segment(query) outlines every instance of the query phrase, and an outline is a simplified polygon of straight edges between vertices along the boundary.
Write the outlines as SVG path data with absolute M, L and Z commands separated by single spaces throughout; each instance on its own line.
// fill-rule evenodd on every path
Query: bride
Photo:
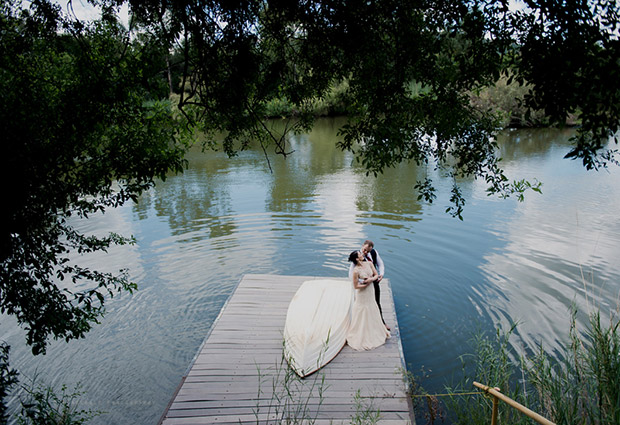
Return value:
M 385 340 L 390 337 L 390 333 L 387 329 L 382 320 L 380 312 L 375 299 L 373 283 L 378 276 L 377 272 L 373 264 L 369 261 L 364 261 L 364 257 L 360 251 L 353 251 L 349 257 L 349 261 L 355 264 L 353 271 L 353 283 L 355 290 L 355 300 L 352 309 L 352 320 L 351 325 L 347 334 L 347 344 L 356 350 L 367 350 L 375 348 L 385 343 Z

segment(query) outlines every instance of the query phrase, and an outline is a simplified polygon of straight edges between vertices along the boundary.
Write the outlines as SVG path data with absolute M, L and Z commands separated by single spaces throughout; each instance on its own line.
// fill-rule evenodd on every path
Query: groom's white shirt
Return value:
M 384 263 L 381 258 L 377 250 L 375 248 L 375 250 L 377 257 L 377 273 L 382 276 L 384 276 L 385 272 L 385 268 Z M 350 263 L 349 272 L 348 276 L 350 280 L 353 276 L 353 270 L 355 265 L 352 263 Z M 366 259 L 371 262 L 372 262 L 372 257 L 370 253 L 366 254 Z

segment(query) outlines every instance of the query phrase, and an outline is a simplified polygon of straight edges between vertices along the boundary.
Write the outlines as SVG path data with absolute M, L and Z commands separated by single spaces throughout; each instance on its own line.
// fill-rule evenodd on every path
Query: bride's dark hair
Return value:
M 357 264 L 358 254 L 359 256 L 359 251 L 352 251 L 349 256 L 348 261 L 354 263 L 352 264 Z

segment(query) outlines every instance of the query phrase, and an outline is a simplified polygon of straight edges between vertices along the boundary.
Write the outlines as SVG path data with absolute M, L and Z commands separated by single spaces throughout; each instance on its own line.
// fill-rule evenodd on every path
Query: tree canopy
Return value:
M 256 139 L 266 151 L 290 155 L 286 135 L 273 135 L 265 126 L 267 102 L 284 99 L 295 107 L 296 115 L 289 129 L 294 132 L 312 126 L 311 103 L 345 82 L 342 100 L 348 106 L 348 123 L 340 130 L 339 148 L 352 151 L 369 173 L 377 173 L 404 160 L 442 168 L 454 176 L 452 213 L 460 217 L 464 202 L 457 179 L 466 175 L 485 180 L 491 193 L 520 195 L 529 185 L 508 180 L 501 169 L 494 136 L 499 129 L 497 112 L 475 106 L 472 97 L 504 76 L 529 87 L 524 106 L 544 112 L 552 125 L 563 125 L 569 115 L 576 115 L 580 123 L 568 158 L 580 159 L 586 168 L 597 169 L 616 162 L 617 149 L 608 147 L 620 124 L 620 73 L 619 8 L 614 0 L 578 1 L 574 0 L 526 1 L 522 9 L 512 10 L 508 1 L 442 0 L 311 1 L 130 0 L 131 26 L 124 29 L 114 14 L 124 0 L 92 0 L 104 10 L 100 20 L 86 23 L 61 13 L 61 8 L 47 0 L 8 0 L 0 5 L 0 116 L 7 201 L 0 239 L 0 311 L 16 316 L 36 354 L 44 352 L 48 338 L 72 339 L 83 336 L 102 313 L 106 294 L 134 288 L 122 271 L 115 275 L 87 269 L 70 260 L 70 254 L 104 250 L 115 244 L 132 243 L 130 238 L 113 234 L 101 238 L 79 233 L 67 219 L 72 216 L 85 217 L 135 198 L 159 178 L 183 170 L 187 136 L 194 128 L 210 134 L 225 132 L 222 148 L 232 156 Z M 433 181 L 418 181 L 419 197 L 434 200 Z M 59 284 L 62 279 L 91 283 L 91 289 L 76 292 Z M 170 96 L 171 69 L 178 69 L 178 97 L 173 106 Z M 209 147 L 220 143 L 211 137 Z
M 0 32 L 0 78 L 3 166 L 0 175 L 6 186 L 0 246 L 0 311 L 13 315 L 27 329 L 27 340 L 35 353 L 43 353 L 49 337 L 68 339 L 82 337 L 103 311 L 104 297 L 117 290 L 130 290 L 134 288 L 123 272 L 115 275 L 87 269 L 70 260 L 70 254 L 104 250 L 115 244 L 131 243 L 131 238 L 113 234 L 103 237 L 84 236 L 68 223 L 70 216 L 84 217 L 132 199 L 170 171 L 182 171 L 184 146 L 179 136 L 182 128 L 172 115 L 167 90 L 160 73 L 162 54 L 154 55 L 152 50 L 163 46 L 154 40 L 128 43 L 126 31 L 113 19 L 106 19 L 86 25 L 62 19 L 58 8 L 46 2 L 35 2 L 29 10 L 9 2 L 1 5 Z M 90 289 L 76 292 L 60 281 L 65 280 L 75 283 L 87 282 Z
M 341 131 L 340 148 L 353 151 L 370 174 L 403 161 L 438 164 L 457 177 L 467 175 L 486 180 L 491 192 L 506 196 L 528 186 L 509 183 L 498 164 L 494 135 L 498 129 L 497 111 L 476 108 L 470 100 L 480 89 L 495 84 L 502 74 L 530 88 L 524 100 L 526 108 L 544 111 L 551 125 L 564 125 L 568 116 L 577 116 L 580 126 L 568 157 L 582 160 L 585 167 L 598 169 L 615 162 L 616 149 L 607 150 L 609 138 L 616 135 L 620 116 L 620 52 L 618 6 L 615 1 L 526 1 L 521 9 L 511 10 L 509 1 L 387 1 L 351 2 L 342 0 L 320 1 L 129 1 L 132 12 L 144 30 L 160 35 L 183 54 L 184 68 L 179 108 L 205 130 L 217 129 L 229 132 L 223 147 L 231 154 L 245 147 L 249 138 L 273 144 L 277 153 L 287 155 L 286 138 L 273 137 L 262 126 L 265 102 L 283 97 L 299 111 L 298 128 L 311 126 L 308 105 L 312 99 L 323 97 L 335 85 L 346 79 L 349 86 L 343 97 L 348 104 L 349 122 Z M 434 199 L 432 181 L 417 184 L 423 198 Z M 459 216 L 463 200 L 455 183 L 453 212 Z

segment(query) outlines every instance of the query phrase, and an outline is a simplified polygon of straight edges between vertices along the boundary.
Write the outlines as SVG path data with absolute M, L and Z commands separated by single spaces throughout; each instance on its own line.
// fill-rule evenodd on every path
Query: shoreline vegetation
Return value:
M 477 93 L 470 93 L 471 105 L 480 110 L 495 110 L 498 116 L 500 128 L 534 128 L 547 127 L 551 125 L 544 112 L 540 110 L 529 110 L 525 105 L 524 100 L 529 90 L 529 85 L 521 85 L 514 81 L 510 81 L 510 77 L 502 76 L 494 86 L 484 88 Z M 349 105 L 347 92 L 349 85 L 346 80 L 332 87 L 327 97 L 313 100 L 308 108 L 315 117 L 323 117 L 346 116 L 352 112 Z M 291 102 L 284 98 L 268 101 L 264 106 L 266 117 L 272 119 L 285 118 L 297 116 L 302 112 Z M 565 126 L 571 127 L 579 125 L 576 115 L 568 115 Z M 418 94 L 422 90 L 418 89 Z
M 590 313 L 588 322 L 582 325 L 577 324 L 577 309 L 573 306 L 570 312 L 570 324 L 567 341 L 559 351 L 550 353 L 541 342 L 535 351 L 520 354 L 509 341 L 517 328 L 516 324 L 507 330 L 498 327 L 494 335 L 478 333 L 473 336 L 471 343 L 472 353 L 461 356 L 463 372 L 459 382 L 445 385 L 445 397 L 428 394 L 421 385 L 424 375 L 419 376 L 406 372 L 415 412 L 419 423 L 431 424 L 442 423 L 449 418 L 450 423 L 476 425 L 488 424 L 491 420 L 493 404 L 491 398 L 478 394 L 472 394 L 476 389 L 473 385 L 474 380 L 499 389 L 501 393 L 557 424 L 604 425 L 620 424 L 620 319 L 617 310 L 607 319 L 602 319 L 599 309 Z M 532 423 L 528 417 L 504 403 L 499 403 L 499 415 L 500 423 L 519 425 Z

